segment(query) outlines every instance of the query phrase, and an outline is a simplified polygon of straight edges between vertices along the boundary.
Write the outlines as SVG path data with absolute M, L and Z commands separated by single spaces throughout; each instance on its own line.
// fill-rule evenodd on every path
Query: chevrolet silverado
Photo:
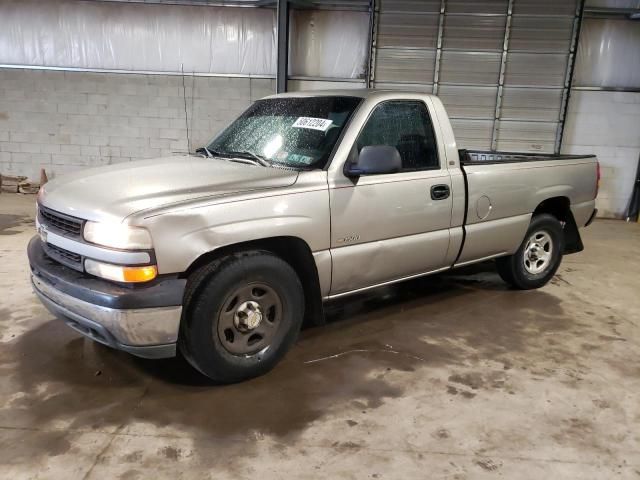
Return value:
M 196 369 L 218 382 L 234 382 L 260 375 L 273 368 L 295 341 L 303 321 L 321 322 L 325 301 L 383 285 L 495 258 L 498 274 L 518 290 L 542 287 L 555 275 L 563 255 L 583 250 L 579 230 L 593 220 L 600 171 L 595 157 L 459 150 L 445 108 L 436 96 L 398 91 L 349 90 L 280 94 L 257 101 L 209 143 L 190 155 L 180 155 L 84 170 L 47 182 L 37 197 L 37 233 L 28 246 L 32 285 L 43 305 L 75 330 L 103 344 L 146 358 L 172 357 L 180 351 Z

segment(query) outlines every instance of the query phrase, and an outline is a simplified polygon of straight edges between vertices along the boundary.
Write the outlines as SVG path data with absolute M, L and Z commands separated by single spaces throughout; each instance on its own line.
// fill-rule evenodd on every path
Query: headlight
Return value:
M 92 243 L 108 247 L 120 249 L 143 250 L 152 248 L 152 241 L 148 230 L 141 227 L 136 227 L 120 224 L 113 224 L 99 223 L 89 221 L 85 223 L 83 234 L 86 241 Z
M 153 280 L 157 275 L 157 269 L 155 265 L 145 266 L 124 266 L 105 263 L 89 259 L 86 259 L 84 264 L 86 272 L 93 275 L 113 281 L 131 283 L 138 283 Z

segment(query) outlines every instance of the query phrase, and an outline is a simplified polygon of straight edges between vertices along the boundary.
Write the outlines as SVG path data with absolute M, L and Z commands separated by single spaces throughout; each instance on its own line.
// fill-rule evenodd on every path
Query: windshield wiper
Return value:
M 219 154 L 219 152 L 212 151 L 210 150 L 205 146 L 206 147 L 201 147 L 195 150 L 195 153 L 202 154 L 203 154 L 208 158 L 213 158 L 214 156 L 214 154 Z
M 254 165 L 267 166 L 272 166 L 272 163 L 265 158 L 249 151 L 229 151 L 221 152 L 204 147 L 200 147 L 194 152 L 199 154 L 204 155 L 208 158 L 221 157 L 233 161 L 235 156 L 235 161 L 245 160 L 240 163 L 248 163 Z
M 216 151 L 207 147 L 201 147 L 197 149 L 196 148 L 195 153 L 202 155 L 204 155 L 208 158 L 221 157 L 228 157 L 232 154 L 229 153 Z
M 229 156 L 233 157 L 237 157 L 241 159 L 251 160 L 255 164 L 267 167 L 272 166 L 272 163 L 265 158 L 254 153 L 249 151 L 233 151 L 225 153 Z

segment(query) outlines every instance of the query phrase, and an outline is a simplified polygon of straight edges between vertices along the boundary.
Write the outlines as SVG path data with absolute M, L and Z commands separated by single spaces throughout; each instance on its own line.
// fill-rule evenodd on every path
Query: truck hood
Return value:
M 236 163 L 218 159 L 196 157 L 183 155 L 138 161 L 83 170 L 52 180 L 43 186 L 39 195 L 39 202 L 46 207 L 72 216 L 95 221 L 120 222 L 133 213 L 145 210 L 205 197 L 214 197 L 257 190 L 289 186 L 295 183 L 298 175 L 295 171 Z

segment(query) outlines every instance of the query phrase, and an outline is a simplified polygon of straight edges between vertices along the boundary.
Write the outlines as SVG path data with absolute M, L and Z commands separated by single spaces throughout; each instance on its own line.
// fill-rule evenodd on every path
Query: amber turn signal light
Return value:
M 154 279 L 157 275 L 157 268 L 155 265 L 141 266 L 126 266 L 104 263 L 89 259 L 85 259 L 85 269 L 87 273 L 113 281 L 129 283 L 137 283 L 146 282 Z

